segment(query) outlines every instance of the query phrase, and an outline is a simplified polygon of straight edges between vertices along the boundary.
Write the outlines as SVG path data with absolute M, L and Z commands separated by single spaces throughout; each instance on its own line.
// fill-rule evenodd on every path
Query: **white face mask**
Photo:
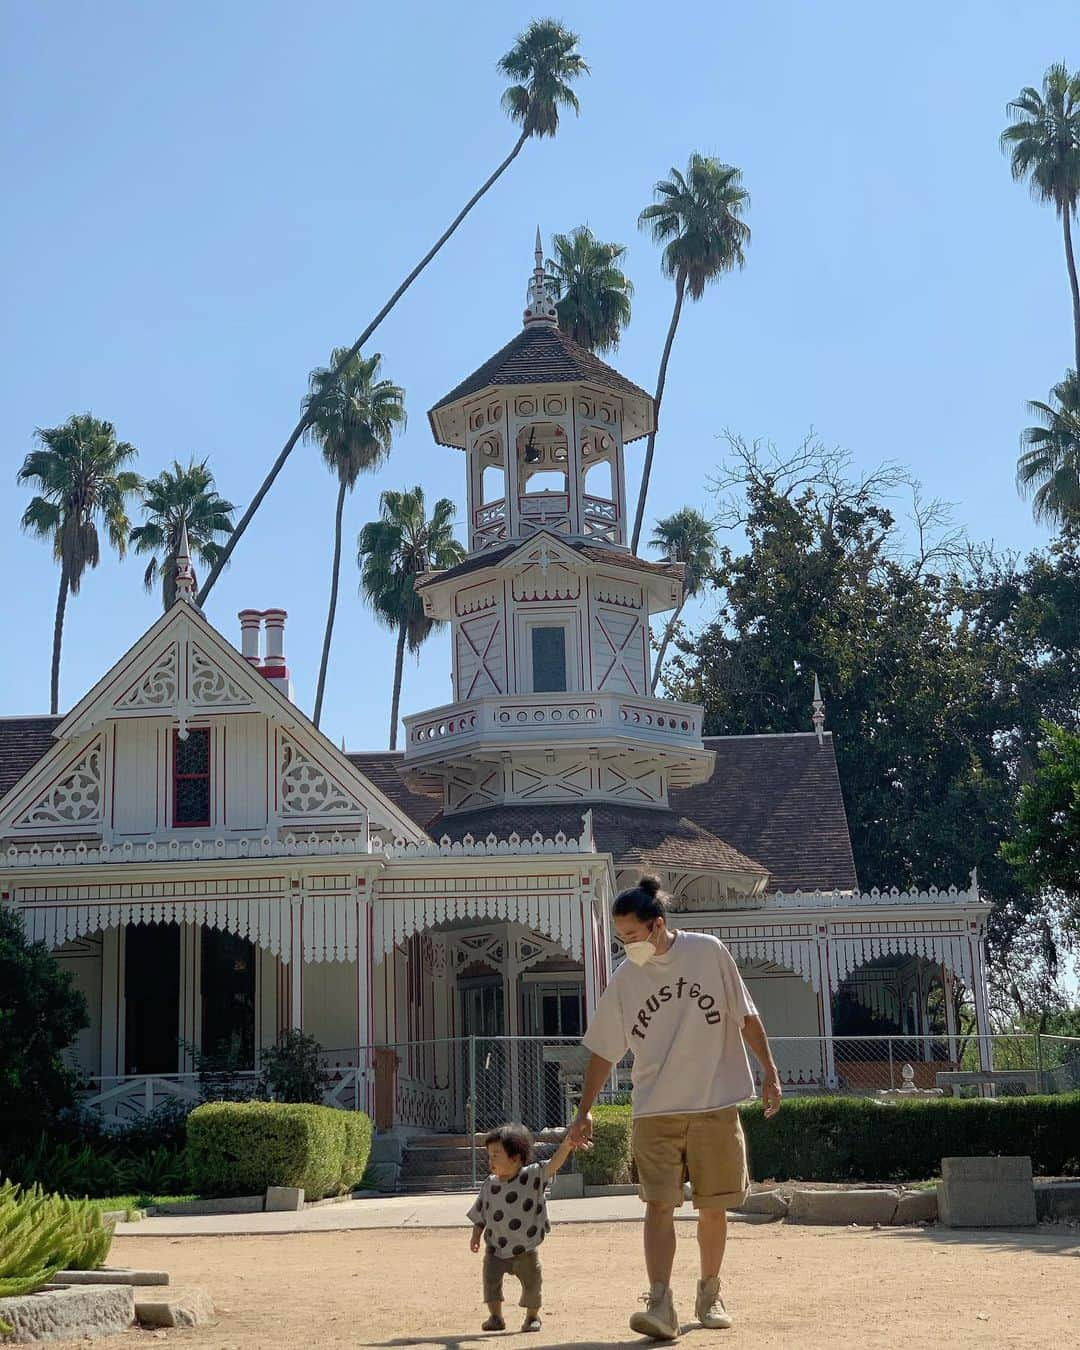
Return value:
M 647 940 L 624 944 L 624 951 L 627 958 L 637 966 L 645 966 L 656 954 L 656 949 L 653 943 Z

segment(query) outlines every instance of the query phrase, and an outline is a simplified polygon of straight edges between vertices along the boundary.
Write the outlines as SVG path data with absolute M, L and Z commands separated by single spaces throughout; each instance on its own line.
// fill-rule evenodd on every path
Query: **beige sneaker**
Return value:
M 629 1321 L 631 1330 L 655 1340 L 670 1341 L 677 1339 L 680 1333 L 680 1326 L 674 1307 L 671 1288 L 660 1284 L 654 1284 L 641 1300 L 646 1305 L 645 1309 L 634 1314 Z
M 729 1329 L 732 1325 L 732 1318 L 726 1309 L 720 1293 L 720 1278 L 716 1277 L 707 1281 L 698 1281 L 696 1301 L 696 1316 L 702 1327 L 710 1329 Z

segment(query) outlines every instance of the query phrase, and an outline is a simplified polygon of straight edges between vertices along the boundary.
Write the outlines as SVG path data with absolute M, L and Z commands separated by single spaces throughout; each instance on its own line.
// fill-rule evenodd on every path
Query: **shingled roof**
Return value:
M 422 828 L 426 828 L 426 823 L 441 810 L 442 796 L 437 790 L 429 794 L 413 791 L 404 781 L 398 771 L 403 759 L 403 753 L 399 751 L 380 751 L 376 752 L 346 752 L 347 757 L 358 770 L 396 806 Z
M 670 793 L 671 807 L 764 864 L 770 870 L 769 890 L 857 890 L 856 872 L 832 736 L 826 732 L 822 745 L 812 733 L 706 737 L 704 744 L 717 753 L 713 777 L 703 784 Z
M 572 339 L 555 325 L 537 323 L 526 326 L 507 344 L 444 397 L 429 411 L 429 418 L 441 409 L 492 386 L 587 382 L 651 403 L 652 396 Z
M 33 717 L 12 717 L 0 718 L 0 797 L 4 796 L 25 773 L 40 759 L 53 744 L 52 732 L 64 718 L 57 716 L 37 716 Z
M 684 564 L 665 561 L 652 562 L 625 551 L 565 538 L 550 532 L 539 531 L 537 533 L 550 533 L 560 546 L 571 549 L 588 561 L 656 576 L 669 577 L 682 581 L 685 570 Z M 537 534 L 523 540 L 519 539 L 472 555 L 456 566 L 447 570 L 425 574 L 416 584 L 418 591 L 429 585 L 455 579 L 486 567 L 497 565 L 515 552 L 535 543 Z

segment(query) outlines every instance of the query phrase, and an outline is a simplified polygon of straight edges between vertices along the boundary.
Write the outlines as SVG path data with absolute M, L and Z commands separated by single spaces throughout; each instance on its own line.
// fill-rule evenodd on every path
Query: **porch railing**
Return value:
M 323 1100 L 344 1109 L 375 1112 L 377 1091 L 376 1051 L 390 1051 L 396 1067 L 391 1085 L 393 1125 L 415 1131 L 474 1133 L 514 1118 L 539 1131 L 564 1127 L 570 1117 L 587 1054 L 576 1038 L 495 1036 L 437 1039 L 327 1051 L 324 1057 L 332 1077 Z M 785 1090 L 790 1095 L 833 1094 L 863 1096 L 882 1090 L 903 1088 L 909 1080 L 916 1089 L 936 1089 L 940 1072 L 994 1073 L 998 1081 L 972 1090 L 997 1094 L 1080 1091 L 1080 1037 L 1014 1033 L 957 1035 L 893 1035 L 849 1037 L 773 1036 L 769 1038 Z M 170 1099 L 196 1103 L 202 1094 L 196 1073 L 102 1076 L 88 1080 L 81 1097 L 81 1104 L 118 1120 L 141 1115 Z M 625 1100 L 630 1092 L 630 1057 L 616 1067 L 601 1100 Z M 242 1083 L 257 1077 L 250 1072 L 231 1075 Z

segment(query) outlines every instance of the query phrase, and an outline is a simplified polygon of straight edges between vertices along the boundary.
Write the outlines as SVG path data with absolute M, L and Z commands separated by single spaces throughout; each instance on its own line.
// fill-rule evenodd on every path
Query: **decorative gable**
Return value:
M 94 830 L 103 821 L 105 756 L 102 736 L 98 736 L 62 768 L 48 786 L 14 821 L 17 828 L 43 827 L 50 832 L 57 830 Z
M 246 693 L 193 641 L 188 646 L 188 687 L 191 703 L 199 707 L 250 707 L 253 703 L 252 696 Z
M 344 816 L 366 818 L 366 808 L 358 796 L 351 792 L 318 756 L 315 750 L 302 744 L 298 738 L 280 727 L 277 732 L 277 791 L 278 813 L 284 819 L 302 818 L 310 823 L 323 819 L 337 820 Z
M 179 675 L 179 650 L 177 642 L 170 642 L 164 650 L 158 653 L 141 675 L 123 692 L 114 700 L 113 707 L 118 711 L 156 711 L 170 708 L 178 702 L 180 690 Z

